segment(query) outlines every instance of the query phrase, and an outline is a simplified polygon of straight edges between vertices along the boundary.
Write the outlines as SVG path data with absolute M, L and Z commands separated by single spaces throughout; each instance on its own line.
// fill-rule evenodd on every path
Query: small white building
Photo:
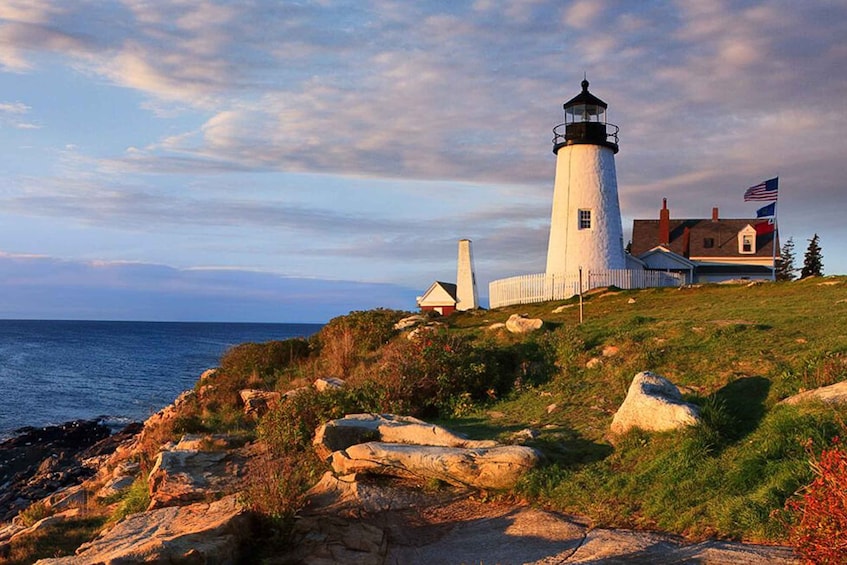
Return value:
M 457 284 L 435 281 L 425 292 L 423 295 L 417 298 L 417 305 L 423 311 L 434 311 L 447 316 L 456 310 L 457 302 Z

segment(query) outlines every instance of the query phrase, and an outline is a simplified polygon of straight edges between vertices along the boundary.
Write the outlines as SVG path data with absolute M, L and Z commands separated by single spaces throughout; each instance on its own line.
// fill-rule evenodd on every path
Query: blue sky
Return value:
M 665 196 L 673 217 L 708 217 L 716 205 L 724 217 L 750 217 L 758 206 L 741 200 L 745 188 L 779 174 L 781 238 L 794 237 L 800 264 L 809 238 L 819 233 L 826 274 L 847 273 L 845 211 L 847 207 L 847 49 L 843 40 L 847 3 L 826 0 L 665 2 L 610 0 L 349 1 L 80 1 L 0 0 L 0 300 L 0 317 L 174 320 L 323 321 L 350 310 L 380 306 L 409 309 L 434 279 L 454 281 L 457 239 L 471 238 L 482 295 L 491 279 L 544 270 L 554 168 L 550 129 L 562 121 L 561 103 L 575 95 L 586 72 L 593 92 L 609 104 L 609 120 L 621 127 L 617 170 L 625 233 L 635 218 L 655 218 Z

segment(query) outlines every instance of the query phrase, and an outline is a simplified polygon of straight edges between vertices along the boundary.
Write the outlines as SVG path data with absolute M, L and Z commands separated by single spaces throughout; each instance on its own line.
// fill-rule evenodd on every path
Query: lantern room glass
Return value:
M 587 104 L 579 104 L 565 108 L 565 123 L 568 124 L 586 122 L 590 122 L 605 123 L 605 110 L 602 106 Z

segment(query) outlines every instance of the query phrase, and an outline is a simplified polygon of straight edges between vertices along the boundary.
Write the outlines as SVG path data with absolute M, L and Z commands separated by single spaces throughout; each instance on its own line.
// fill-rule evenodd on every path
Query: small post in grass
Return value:
M 582 324 L 583 322 L 583 271 L 581 265 L 579 268 L 579 323 Z

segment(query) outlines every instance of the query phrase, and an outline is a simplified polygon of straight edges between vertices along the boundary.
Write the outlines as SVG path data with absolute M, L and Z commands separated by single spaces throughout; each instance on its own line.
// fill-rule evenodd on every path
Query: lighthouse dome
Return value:
M 560 148 L 567 145 L 584 144 L 602 145 L 608 147 L 617 153 L 618 149 L 618 126 L 606 122 L 606 111 L 609 105 L 588 91 L 589 83 L 585 78 L 581 84 L 582 90 L 579 94 L 563 104 L 565 122 L 554 128 L 553 152 L 557 154 Z

